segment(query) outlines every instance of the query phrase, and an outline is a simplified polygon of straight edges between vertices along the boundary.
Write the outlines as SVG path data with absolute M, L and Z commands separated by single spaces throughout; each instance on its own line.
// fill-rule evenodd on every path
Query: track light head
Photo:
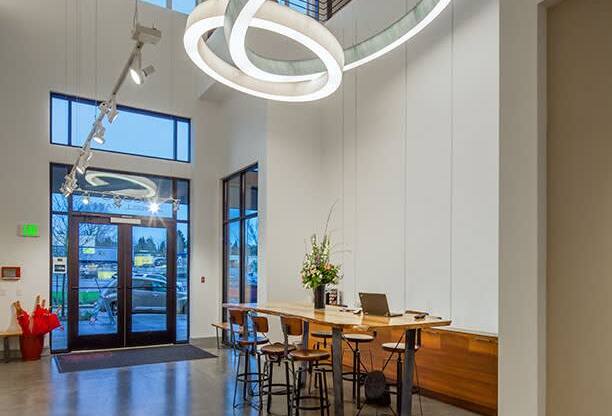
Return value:
M 135 56 L 129 71 L 131 77 L 133 81 L 137 85 L 142 85 L 148 77 L 152 75 L 155 71 L 154 65 L 148 65 L 143 70 L 142 65 L 142 57 L 140 51 L 139 53 Z
M 134 57 L 131 65 L 129 71 L 131 77 L 133 81 L 136 85 L 140 85 L 145 81 L 141 74 L 142 70 L 142 56 L 139 50 Z
M 105 129 L 102 125 L 98 125 L 92 137 L 92 138 L 95 142 L 99 144 L 103 144 L 105 143 L 105 139 L 104 137 L 105 133 Z
M 79 160 L 76 165 L 76 170 L 79 174 L 83 175 L 87 169 L 87 165 L 83 161 Z
M 77 186 L 77 182 L 76 175 L 74 171 L 72 171 L 66 175 L 64 179 L 64 182 L 60 189 L 60 192 L 66 197 L 68 197 L 76 190 Z
M 141 70 L 137 70 L 133 68 L 130 69 L 130 74 L 132 79 L 136 85 L 142 85 L 148 77 L 152 75 L 155 71 L 154 65 L 150 65 Z
M 107 118 L 110 124 L 112 124 L 115 120 L 119 114 L 117 110 L 117 106 L 115 101 L 113 100 L 110 104 L 110 108 L 108 114 L 107 113 Z

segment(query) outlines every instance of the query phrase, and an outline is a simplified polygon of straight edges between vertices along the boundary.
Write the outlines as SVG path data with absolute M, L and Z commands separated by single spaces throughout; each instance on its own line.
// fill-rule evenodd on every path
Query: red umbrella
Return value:
M 31 335 L 30 324 L 30 316 L 26 311 L 22 309 L 19 300 L 13 304 L 16 310 L 17 320 L 21 328 L 23 335 Z
M 43 335 L 49 332 L 48 325 L 48 311 L 43 307 L 37 303 L 34 310 L 32 318 L 32 331 L 31 331 L 33 335 Z

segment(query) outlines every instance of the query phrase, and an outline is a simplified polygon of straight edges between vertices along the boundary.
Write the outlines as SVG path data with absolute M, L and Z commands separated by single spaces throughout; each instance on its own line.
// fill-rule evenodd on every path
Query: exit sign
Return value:
M 24 237 L 38 237 L 40 236 L 39 231 L 39 225 L 37 224 L 23 224 L 21 227 L 21 236 Z

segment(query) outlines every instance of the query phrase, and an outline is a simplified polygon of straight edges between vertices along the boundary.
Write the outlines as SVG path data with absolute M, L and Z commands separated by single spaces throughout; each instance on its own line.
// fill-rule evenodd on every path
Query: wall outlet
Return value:
M 206 282 L 206 278 L 205 276 L 201 276 L 201 283 L 205 284 L 204 283 Z

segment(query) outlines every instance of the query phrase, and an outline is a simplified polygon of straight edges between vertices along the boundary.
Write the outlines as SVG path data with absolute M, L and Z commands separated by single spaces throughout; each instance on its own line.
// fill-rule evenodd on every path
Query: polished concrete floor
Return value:
M 218 415 L 257 415 L 251 408 L 232 409 L 233 390 L 232 367 L 233 359 L 226 349 L 219 351 L 209 343 L 200 346 L 213 353 L 218 354 L 219 358 L 183 362 L 60 374 L 51 358 L 47 356 L 40 361 L 27 363 L 13 362 L 6 364 L 0 363 L 0 415 L 20 416 L 33 415 L 123 416 Z M 475 414 L 426 398 L 422 398 L 423 416 L 471 416 Z M 286 413 L 284 400 L 280 396 L 274 398 L 272 413 L 279 416 Z M 380 415 L 391 414 L 389 410 L 365 408 L 361 415 Z M 420 416 L 419 400 L 415 395 L 413 415 Z M 352 415 L 356 413 L 348 400 L 345 414 Z M 303 415 L 317 415 L 317 412 L 304 412 Z M 344 396 L 350 398 L 350 390 Z

